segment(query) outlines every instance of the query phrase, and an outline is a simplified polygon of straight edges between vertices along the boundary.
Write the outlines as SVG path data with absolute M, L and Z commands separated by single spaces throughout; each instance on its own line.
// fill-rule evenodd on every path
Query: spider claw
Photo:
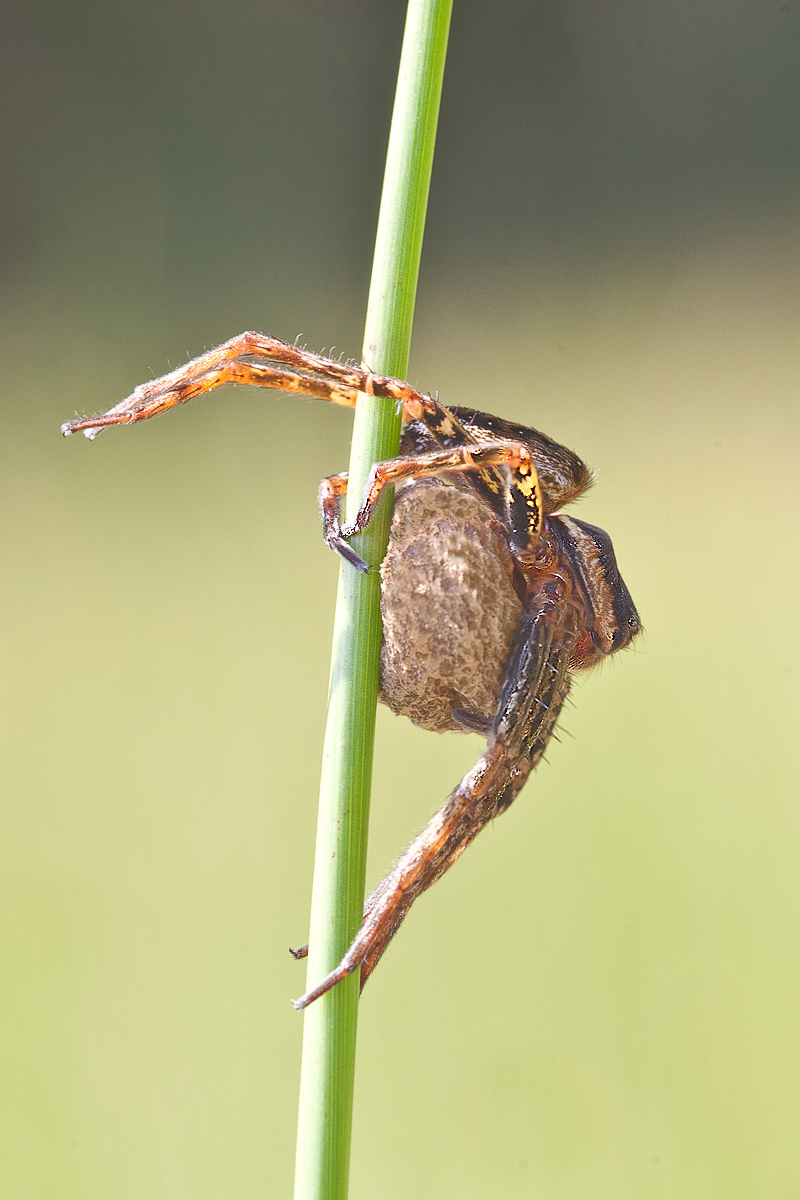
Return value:
M 92 440 L 97 437 L 102 430 L 103 426 L 95 426 L 90 424 L 90 427 L 85 427 L 87 422 L 91 422 L 91 418 L 78 418 L 61 424 L 60 430 L 63 436 L 67 437 L 77 432 L 83 432 L 87 439 Z
M 361 962 L 343 967 L 341 963 L 335 970 L 330 973 L 315 987 L 296 1000 L 292 998 L 291 1003 L 296 1011 L 301 1011 L 327 992 L 333 987 L 361 967 Z
M 327 541 L 328 546 L 342 557 L 352 566 L 364 574 L 370 573 L 370 566 L 348 543 L 343 537 L 333 535 Z

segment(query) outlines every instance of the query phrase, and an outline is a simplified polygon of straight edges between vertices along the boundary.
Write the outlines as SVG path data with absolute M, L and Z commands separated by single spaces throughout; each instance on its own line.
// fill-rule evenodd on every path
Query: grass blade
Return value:
M 342 562 L 335 620 L 328 715 L 324 747 L 308 958 L 309 988 L 336 966 L 360 925 L 364 894 L 368 817 L 381 642 L 380 579 L 377 570 L 364 575 Z M 364 338 L 364 361 L 373 371 L 402 377 L 406 374 L 452 0 L 409 0 L 388 151 Z M 345 1200 L 347 1195 L 359 984 L 357 972 L 305 1010 L 294 1200 Z M 392 403 L 361 395 L 356 411 L 351 454 L 348 520 L 357 508 L 372 463 L 397 455 L 401 420 Z M 390 498 L 386 496 L 368 530 L 352 543 L 367 563 L 378 565 L 385 551 L 390 519 Z

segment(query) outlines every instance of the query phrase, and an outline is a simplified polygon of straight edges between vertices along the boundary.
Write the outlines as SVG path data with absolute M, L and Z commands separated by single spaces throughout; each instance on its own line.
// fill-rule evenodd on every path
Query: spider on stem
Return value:
M 326 543 L 358 570 L 369 569 L 347 540 L 367 526 L 383 488 L 399 485 L 387 555 L 381 568 L 384 635 L 381 664 L 381 700 L 427 729 L 479 731 L 488 738 L 485 752 L 366 900 L 362 926 L 338 967 L 293 1004 L 302 1009 L 358 968 L 363 986 L 416 898 L 444 874 L 488 822 L 508 808 L 543 755 L 567 695 L 572 672 L 590 667 L 630 644 L 642 627 L 605 532 L 559 511 L 591 486 L 592 473 L 577 455 L 540 432 L 473 409 L 448 408 L 404 382 L 251 332 L 242 334 L 160 378 L 143 385 L 102 416 L 71 421 L 61 427 L 65 436 L 81 431 L 92 439 L 107 426 L 141 421 L 229 382 L 299 393 L 353 408 L 359 392 L 392 399 L 402 408 L 404 427 L 399 458 L 373 466 L 361 506 L 352 525 L 341 526 L 338 504 L 347 487 L 347 474 L 334 475 L 319 484 Z

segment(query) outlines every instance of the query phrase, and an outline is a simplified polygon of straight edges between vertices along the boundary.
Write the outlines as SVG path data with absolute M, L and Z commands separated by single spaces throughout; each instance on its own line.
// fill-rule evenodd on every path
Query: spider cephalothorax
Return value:
M 491 819 L 509 806 L 540 759 L 551 736 L 569 688 L 571 672 L 591 666 L 630 643 L 640 629 L 639 617 L 619 572 L 608 534 L 558 511 L 590 486 L 592 474 L 576 454 L 537 431 L 471 409 L 448 408 L 405 382 L 307 352 L 260 334 L 245 333 L 165 376 L 141 386 L 103 416 L 67 422 L 64 435 L 82 431 L 91 439 L 106 426 L 140 421 L 228 382 L 258 385 L 313 396 L 352 408 L 359 392 L 392 398 L 401 405 L 405 422 L 400 458 L 374 465 L 361 507 L 352 526 L 341 527 L 338 501 L 348 488 L 345 474 L 322 480 L 320 491 L 325 541 L 355 567 L 368 569 L 347 539 L 366 527 L 383 488 L 399 484 L 389 546 L 382 568 L 382 609 L 385 633 L 381 667 L 381 700 L 426 729 L 479 731 L 488 738 L 485 752 L 366 901 L 362 927 L 338 967 L 294 1005 L 301 1009 L 359 967 L 363 985 L 416 898 L 442 875 Z

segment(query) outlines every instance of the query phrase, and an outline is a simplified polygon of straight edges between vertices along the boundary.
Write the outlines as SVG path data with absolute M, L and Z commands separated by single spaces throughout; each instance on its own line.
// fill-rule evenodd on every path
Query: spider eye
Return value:
M 638 628 L 638 621 L 636 617 L 630 616 L 627 622 L 630 628 Z

